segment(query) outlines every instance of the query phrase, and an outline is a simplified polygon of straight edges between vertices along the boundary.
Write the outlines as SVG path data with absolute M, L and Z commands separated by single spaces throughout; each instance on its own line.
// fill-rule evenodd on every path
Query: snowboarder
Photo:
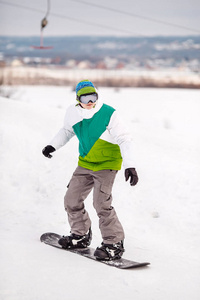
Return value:
M 76 85 L 76 99 L 78 103 L 72 105 L 67 109 L 64 121 L 64 125 L 53 139 L 42 151 L 44 156 L 51 158 L 51 153 L 64 146 L 75 134 L 79 141 L 79 155 L 78 166 L 74 172 L 69 184 L 64 199 L 65 209 L 68 215 L 68 219 L 71 229 L 71 234 L 63 237 L 59 240 L 59 244 L 65 249 L 74 248 L 85 248 L 90 245 L 92 235 L 90 218 L 84 206 L 84 201 L 93 188 L 93 204 L 99 218 L 99 226 L 102 236 L 103 241 L 100 247 L 97 248 L 94 254 L 97 259 L 106 260 L 111 260 L 120 258 L 123 254 L 124 250 L 124 230 L 112 205 L 112 188 L 117 172 L 121 169 L 122 159 L 125 170 L 125 180 L 130 180 L 130 186 L 137 185 L 138 179 L 137 173 L 134 167 L 133 154 L 132 139 L 128 131 L 120 119 L 116 110 L 100 101 L 97 90 L 92 82 L 88 80 L 83 80 Z

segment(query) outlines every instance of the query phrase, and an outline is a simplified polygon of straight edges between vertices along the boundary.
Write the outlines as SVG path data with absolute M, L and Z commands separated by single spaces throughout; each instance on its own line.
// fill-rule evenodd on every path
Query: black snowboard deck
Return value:
M 115 260 L 109 260 L 111 261 L 103 260 L 97 260 L 94 255 L 94 251 L 96 250 L 90 247 L 86 248 L 68 249 L 67 250 L 63 249 L 61 245 L 58 244 L 58 241 L 62 236 L 58 234 L 49 232 L 44 234 L 40 237 L 40 241 L 45 243 L 46 244 L 54 247 L 59 248 L 68 252 L 71 252 L 88 258 L 108 265 L 111 266 L 121 269 L 127 269 L 144 267 L 149 265 L 151 263 L 147 262 L 137 262 L 130 260 L 129 260 L 122 258 Z

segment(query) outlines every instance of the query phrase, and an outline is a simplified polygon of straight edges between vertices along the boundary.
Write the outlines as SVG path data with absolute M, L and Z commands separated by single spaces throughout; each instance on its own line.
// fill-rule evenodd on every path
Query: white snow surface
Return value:
M 113 204 L 126 233 L 124 258 L 140 261 L 149 261 L 151 265 L 143 269 L 121 270 L 101 264 L 80 256 L 45 245 L 40 242 L 40 236 L 45 232 L 54 232 L 66 235 L 70 230 L 63 204 L 63 198 L 69 181 L 78 161 L 78 143 L 75 137 L 64 147 L 54 153 L 52 159 L 45 158 L 41 151 L 62 126 L 66 107 L 75 101 L 75 94 L 70 87 L 21 86 L 16 87 L 12 99 L 0 98 L 0 174 L 1 188 L 0 195 L 1 207 L 0 230 L 1 238 L 0 300 L 50 300 L 65 299 L 76 300 L 80 299 L 141 300 L 198 300 L 200 295 L 200 165 L 200 95 L 198 90 L 141 89 L 125 88 L 118 90 L 111 88 L 100 88 L 99 92 L 104 102 L 118 109 L 131 131 L 135 146 L 134 151 L 139 180 L 138 186 L 132 187 L 124 180 L 124 169 L 118 173 L 113 190 Z M 101 244 L 101 238 L 96 213 L 92 205 L 92 195 L 89 196 L 85 203 L 92 220 L 93 239 L 91 246 L 95 248 Z

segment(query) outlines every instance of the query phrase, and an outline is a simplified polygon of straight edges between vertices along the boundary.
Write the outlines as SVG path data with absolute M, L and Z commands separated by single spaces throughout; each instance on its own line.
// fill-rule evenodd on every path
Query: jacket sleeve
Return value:
M 135 166 L 133 147 L 133 144 L 132 137 L 129 131 L 126 127 L 116 111 L 112 114 L 112 115 L 109 123 L 107 128 L 110 134 L 119 146 L 121 151 L 121 153 L 123 160 L 123 165 L 125 169 L 128 168 L 134 168 Z
M 68 121 L 68 112 L 67 110 L 64 121 L 64 126 L 62 127 L 51 141 L 50 144 L 51 145 L 57 150 L 66 144 L 75 134 L 72 127 L 70 125 Z

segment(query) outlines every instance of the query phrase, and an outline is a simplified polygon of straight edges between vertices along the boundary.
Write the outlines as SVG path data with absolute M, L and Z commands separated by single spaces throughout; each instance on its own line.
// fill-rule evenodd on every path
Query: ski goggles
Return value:
M 94 93 L 90 94 L 82 95 L 78 97 L 78 101 L 84 104 L 88 104 L 90 102 L 94 103 L 96 102 L 98 98 L 98 94 Z

